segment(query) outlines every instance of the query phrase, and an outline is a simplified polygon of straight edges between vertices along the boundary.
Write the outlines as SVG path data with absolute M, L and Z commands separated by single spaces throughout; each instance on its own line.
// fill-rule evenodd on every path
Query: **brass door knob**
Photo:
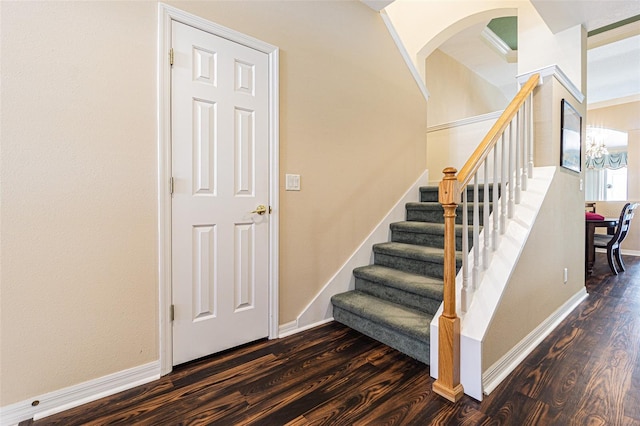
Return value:
M 264 215 L 267 211 L 267 210 L 266 206 L 262 205 L 258 205 L 255 210 L 251 211 L 251 213 L 256 213 L 259 215 Z

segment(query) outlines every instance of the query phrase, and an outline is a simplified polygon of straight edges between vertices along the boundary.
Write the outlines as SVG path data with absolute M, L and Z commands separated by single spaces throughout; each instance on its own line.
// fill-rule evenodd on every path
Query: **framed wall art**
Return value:
M 578 112 L 563 98 L 561 105 L 561 154 L 560 165 L 565 168 L 575 172 L 580 173 L 581 169 L 581 125 L 582 118 Z

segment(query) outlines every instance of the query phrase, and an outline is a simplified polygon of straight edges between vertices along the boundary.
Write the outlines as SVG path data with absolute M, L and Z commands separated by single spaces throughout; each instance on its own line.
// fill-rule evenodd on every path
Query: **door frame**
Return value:
M 269 204 L 271 211 L 269 226 L 269 271 L 268 275 L 269 313 L 269 339 L 278 338 L 278 293 L 279 200 L 279 48 L 163 3 L 158 3 L 158 49 L 157 53 L 158 115 L 158 250 L 159 356 L 161 376 L 171 372 L 173 367 L 173 341 L 170 311 L 172 297 L 171 266 L 171 207 L 170 184 L 172 164 L 171 135 L 171 67 L 169 60 L 169 53 L 171 45 L 171 22 L 177 21 L 201 30 L 262 52 L 268 55 L 268 100 L 269 128 L 268 132 L 269 158 Z

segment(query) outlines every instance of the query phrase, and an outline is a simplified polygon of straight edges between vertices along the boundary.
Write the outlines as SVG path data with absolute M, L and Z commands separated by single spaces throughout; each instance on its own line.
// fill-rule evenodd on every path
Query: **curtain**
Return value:
M 591 158 L 587 157 L 585 163 L 586 169 L 612 169 L 616 170 L 627 166 L 627 160 L 628 156 L 626 151 L 624 152 L 614 153 L 610 153 L 599 158 Z
M 591 168 L 586 170 L 585 177 L 585 200 L 591 200 L 596 201 L 605 200 L 605 186 L 604 169 L 599 169 Z

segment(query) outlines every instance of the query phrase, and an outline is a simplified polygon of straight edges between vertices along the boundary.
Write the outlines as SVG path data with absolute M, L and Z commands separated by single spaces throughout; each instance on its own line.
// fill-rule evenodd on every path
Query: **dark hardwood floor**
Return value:
M 466 396 L 454 405 L 433 394 L 428 367 L 340 324 L 332 323 L 283 339 L 258 342 L 180 367 L 159 380 L 35 422 L 27 421 L 20 425 L 98 425 L 113 424 L 136 425 L 515 425 L 640 425 L 640 257 L 625 257 L 627 271 L 617 276 L 611 275 L 604 255 L 598 253 L 594 273 L 585 283 L 590 296 L 493 392 L 480 403 Z

